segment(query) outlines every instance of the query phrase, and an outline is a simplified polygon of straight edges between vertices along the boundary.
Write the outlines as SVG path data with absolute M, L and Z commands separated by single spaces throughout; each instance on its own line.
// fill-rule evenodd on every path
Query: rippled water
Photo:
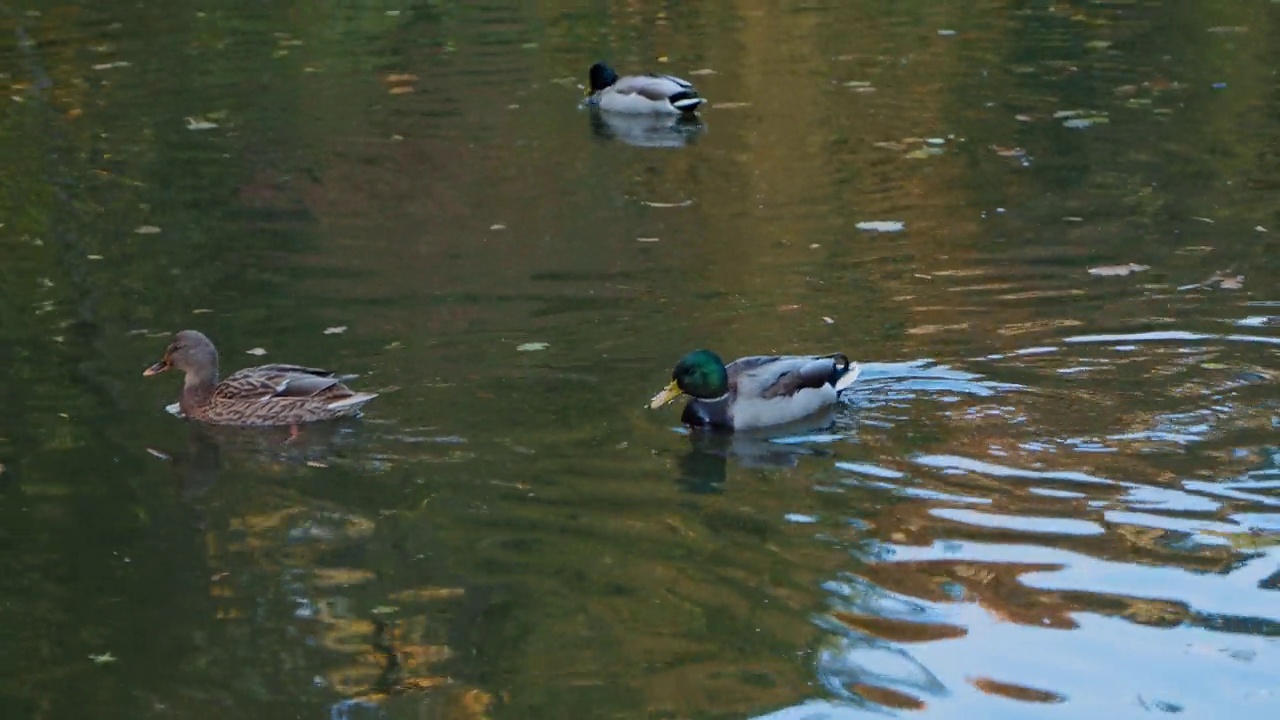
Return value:
M 4 717 L 646 718 L 749 717 L 792 720 L 895 714 L 947 718 L 1273 717 L 1280 708 L 1280 450 L 1275 382 L 1280 163 L 1277 3 L 882 4 L 327 4 L 122 5 L 0 5 L 0 408 L 0 713 Z M 705 438 L 678 429 L 678 411 L 643 408 L 683 351 L 702 345 L 727 354 L 843 351 L 865 362 L 862 380 L 833 414 L 772 433 Z M 288 432 L 199 428 L 168 415 L 178 381 L 138 376 L 183 326 L 211 334 L 228 370 L 264 361 L 312 363 L 361 374 L 357 387 L 384 392 L 361 420 Z M 602 120 L 579 108 L 586 66 L 603 56 L 625 69 L 659 68 L 691 77 L 712 103 L 697 125 Z M 898 233 L 859 229 L 859 223 L 903 223 Z

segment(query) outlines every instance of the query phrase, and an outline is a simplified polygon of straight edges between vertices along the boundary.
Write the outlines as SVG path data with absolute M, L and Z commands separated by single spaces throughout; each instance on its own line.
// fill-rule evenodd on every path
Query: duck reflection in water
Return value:
M 696 116 L 644 115 L 631 115 L 604 112 L 592 107 L 589 113 L 592 130 L 598 138 L 619 141 L 632 146 L 650 148 L 681 148 L 694 143 L 706 129 L 705 124 Z
M 728 462 L 731 458 L 742 467 L 758 469 L 782 469 L 796 467 L 801 457 L 834 457 L 832 452 L 814 445 L 850 435 L 849 428 L 839 428 L 839 414 L 836 407 L 829 407 L 818 414 L 790 423 L 757 430 L 741 430 L 733 433 L 697 428 L 681 428 L 687 435 L 691 449 L 677 461 L 680 472 L 677 482 L 685 491 L 698 494 L 720 493 L 724 491 Z
M 218 426 L 193 423 L 187 424 L 186 448 L 172 451 L 148 446 L 147 452 L 157 458 L 170 462 L 183 498 L 193 500 L 202 497 L 216 485 L 222 470 L 224 457 L 266 471 L 307 465 L 320 466 L 331 464 L 339 449 L 352 444 L 359 435 L 355 432 L 361 423 L 350 419 L 309 424 L 307 433 L 293 437 L 288 427 L 256 428 L 243 428 L 235 426 Z

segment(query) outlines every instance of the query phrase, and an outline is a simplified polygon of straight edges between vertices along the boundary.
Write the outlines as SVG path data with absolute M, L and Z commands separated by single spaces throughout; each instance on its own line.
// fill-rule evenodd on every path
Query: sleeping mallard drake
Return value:
M 589 69 L 589 94 L 588 103 L 605 111 L 628 114 L 693 114 L 706 99 L 700 97 L 690 82 L 672 75 L 658 74 L 619 77 L 615 71 L 604 63 L 596 63 Z
M 724 430 L 742 430 L 780 425 L 802 419 L 834 404 L 840 393 L 853 384 L 860 372 L 858 365 L 839 353 L 821 356 L 756 356 L 740 358 L 727 365 L 712 351 L 703 349 L 687 353 L 675 366 L 670 384 L 650 400 L 649 407 L 656 410 L 683 395 L 691 396 L 680 418 L 685 425 Z
M 326 370 L 285 364 L 271 364 L 239 370 L 219 382 L 217 350 L 208 337 L 195 330 L 185 330 L 176 334 L 161 360 L 144 370 L 143 376 L 155 375 L 175 367 L 186 374 L 179 407 L 186 417 L 212 424 L 252 426 L 294 425 L 357 415 L 364 404 L 376 397 L 377 393 L 352 392 L 342 381 L 347 378 Z

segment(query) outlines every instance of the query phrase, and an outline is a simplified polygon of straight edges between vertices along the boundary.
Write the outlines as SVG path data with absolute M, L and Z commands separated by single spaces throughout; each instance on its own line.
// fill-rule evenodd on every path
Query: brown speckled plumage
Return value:
M 212 424 L 258 426 L 291 425 L 357 415 L 364 404 L 376 397 L 377 393 L 357 393 L 347 387 L 336 373 L 321 369 L 283 364 L 273 364 L 243 369 L 218 382 L 218 354 L 212 342 L 199 331 L 186 330 L 177 334 L 167 349 L 163 359 L 145 370 L 143 375 L 153 375 L 175 367 L 186 374 L 179 406 L 186 417 Z

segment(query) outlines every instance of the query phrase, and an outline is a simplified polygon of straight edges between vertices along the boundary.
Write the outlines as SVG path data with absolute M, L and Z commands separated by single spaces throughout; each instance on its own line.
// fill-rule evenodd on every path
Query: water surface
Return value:
M 1280 709 L 1280 444 L 1275 443 L 1280 159 L 1280 6 L 1274 3 L 629 3 L 83 3 L 0 6 L 0 408 L 0 712 L 4 717 L 469 718 L 847 718 L 885 714 L 938 718 L 1271 717 Z M 773 437 L 704 438 L 678 430 L 678 411 L 644 409 L 681 353 L 703 345 L 727 354 L 842 351 L 865 362 L 863 380 L 833 415 Z M 288 432 L 195 428 L 167 414 L 178 380 L 139 374 L 185 326 L 213 336 L 227 370 L 263 361 L 310 363 L 362 374 L 357 387 L 384 392 L 361 420 Z M 586 67 L 595 59 L 688 75 L 712 102 L 697 126 L 605 123 L 579 108 Z M 858 228 L 902 222 L 898 233 Z

